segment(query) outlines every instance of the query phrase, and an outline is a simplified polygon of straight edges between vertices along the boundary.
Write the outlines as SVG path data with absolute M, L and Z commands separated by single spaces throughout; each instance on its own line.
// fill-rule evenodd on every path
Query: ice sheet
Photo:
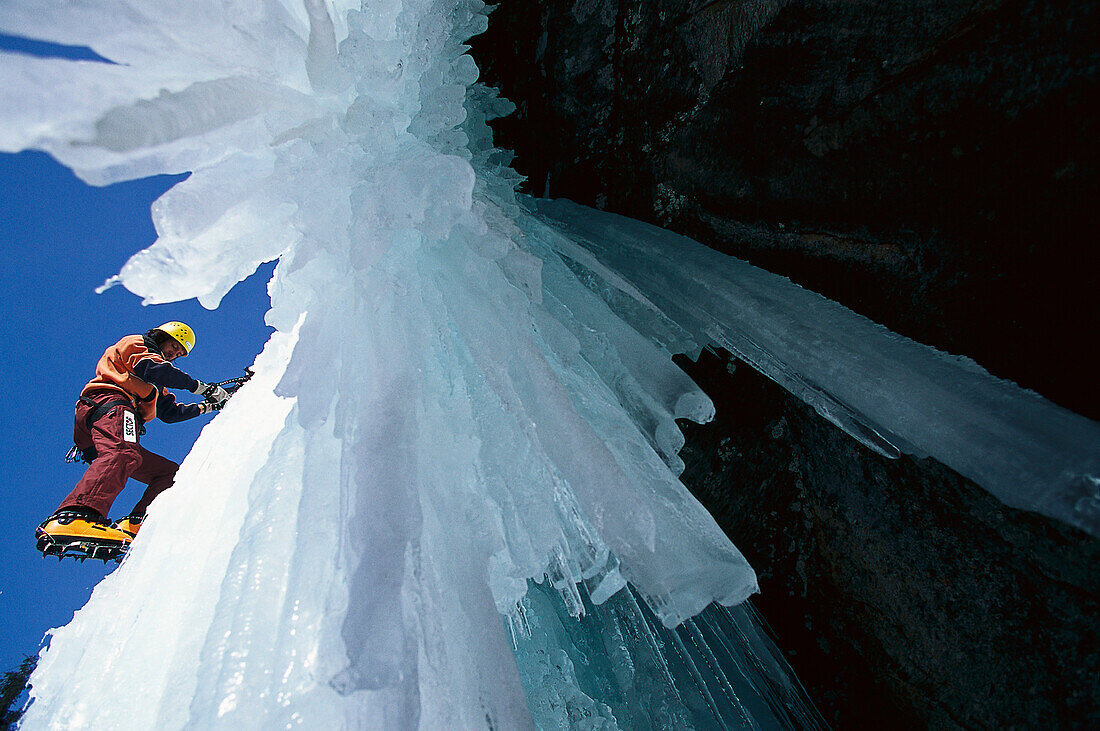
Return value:
M 933 457 L 984 487 L 1008 505 L 1049 516 L 1100 536 L 1100 426 L 1008 381 L 995 378 L 970 359 L 944 353 L 898 335 L 840 305 L 780 277 L 653 226 L 568 202 L 526 199 L 526 204 L 541 220 L 524 222 L 532 235 L 545 237 L 586 283 L 637 328 L 653 330 L 654 308 L 689 333 L 694 343 L 724 346 L 797 396 L 869 448 L 892 458 L 903 452 Z M 664 334 L 655 332 L 654 338 L 684 352 Z
M 114 64 L 2 55 L 4 85 L 28 104 L 0 111 L 3 149 L 43 148 L 95 184 L 172 171 L 192 174 L 153 205 L 158 241 L 132 258 L 113 281 L 153 303 L 195 296 L 209 308 L 261 262 L 277 259 L 267 320 L 278 331 L 257 364 L 258 375 L 203 432 L 169 492 L 156 501 L 130 556 L 67 627 L 57 630 L 36 677 L 27 727 L 271 728 L 275 727 L 520 728 L 534 724 L 505 622 L 520 623 L 529 580 L 546 580 L 573 617 L 586 612 L 582 594 L 604 603 L 630 583 L 662 624 L 675 626 L 716 601 L 736 605 L 756 589 L 755 574 L 679 480 L 677 418 L 710 419 L 711 401 L 669 361 L 670 352 L 584 287 L 544 241 L 525 234 L 507 154 L 493 149 L 486 121 L 511 107 L 480 85 L 463 41 L 486 27 L 486 8 L 479 0 L 394 0 L 364 4 L 259 2 L 251 4 L 89 1 L 53 6 L 16 0 L 0 5 L 0 30 L 91 47 Z

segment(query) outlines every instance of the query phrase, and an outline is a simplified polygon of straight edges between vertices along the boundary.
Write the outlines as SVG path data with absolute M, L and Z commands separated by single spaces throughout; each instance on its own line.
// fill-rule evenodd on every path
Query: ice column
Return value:
M 113 64 L 3 55 L 4 85 L 25 103 L 2 110 L 0 149 L 45 149 L 90 182 L 101 184 L 157 173 L 192 173 L 153 205 L 158 240 L 112 279 L 153 303 L 196 297 L 209 308 L 261 262 L 277 259 L 267 320 L 278 331 L 256 363 L 257 376 L 204 431 L 170 491 L 157 501 L 131 554 L 67 627 L 57 630 L 36 676 L 27 725 L 180 728 L 364 727 L 517 728 L 533 724 L 508 628 L 524 626 L 533 579 L 574 619 L 628 595 L 656 626 L 675 627 L 715 601 L 736 605 L 756 589 L 755 574 L 679 480 L 677 418 L 710 419 L 712 403 L 668 358 L 677 349 L 651 332 L 665 327 L 674 341 L 690 336 L 666 317 L 641 328 L 586 287 L 547 241 L 527 234 L 506 155 L 494 149 L 485 121 L 510 107 L 480 85 L 464 41 L 487 26 L 481 0 L 275 1 L 250 4 L 90 1 L 74 5 L 12 0 L 0 6 L 3 32 L 90 47 Z

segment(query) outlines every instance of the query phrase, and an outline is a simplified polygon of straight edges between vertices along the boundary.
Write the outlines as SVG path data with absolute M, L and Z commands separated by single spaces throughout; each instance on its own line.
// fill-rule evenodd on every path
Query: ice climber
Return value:
M 184 323 L 173 320 L 148 331 L 143 335 L 128 335 L 109 347 L 97 363 L 95 376 L 83 389 L 75 408 L 74 452 L 90 464 L 81 479 L 55 512 L 37 528 L 38 548 L 45 554 L 101 558 L 119 558 L 138 531 L 151 500 L 172 485 L 178 464 L 143 448 L 139 442 L 145 424 L 155 418 L 171 424 L 220 409 L 230 396 L 222 386 L 203 383 L 172 365 L 172 361 L 187 355 L 195 345 L 194 331 Z M 111 523 L 107 517 L 114 501 L 131 477 L 148 486 L 128 516 Z M 180 404 L 167 389 L 185 390 L 206 397 L 202 403 Z

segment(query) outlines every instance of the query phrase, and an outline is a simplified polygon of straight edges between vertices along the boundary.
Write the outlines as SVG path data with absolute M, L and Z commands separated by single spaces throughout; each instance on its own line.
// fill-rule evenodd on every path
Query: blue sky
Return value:
M 100 188 L 88 187 L 45 153 L 27 152 L 0 155 L 0 338 L 0 462 L 4 483 L 0 538 L 0 622 L 4 636 L 0 648 L 0 672 L 13 668 L 26 654 L 36 653 L 46 630 L 67 623 L 98 581 L 116 565 L 44 558 L 35 550 L 33 532 L 81 477 L 83 465 L 66 464 L 63 457 L 72 442 L 73 404 L 103 351 L 120 338 L 178 318 L 194 328 L 198 341 L 192 354 L 176 364 L 197 378 L 210 382 L 238 376 L 262 348 L 271 331 L 262 321 L 269 304 L 265 287 L 274 265 L 268 265 L 237 286 L 214 312 L 203 309 L 196 301 L 142 307 L 140 299 L 118 286 L 98 296 L 93 290 L 118 271 L 129 256 L 152 243 L 155 235 L 149 213 L 149 204 L 182 177 L 158 177 Z M 183 459 L 203 426 L 215 417 L 204 416 L 179 424 L 151 423 L 143 445 L 178 462 Z M 112 517 L 124 515 L 139 497 L 143 486 L 132 481 L 116 502 Z M 197 400 L 189 394 L 177 393 L 181 400 Z
M 266 289 L 274 264 L 266 265 L 226 296 L 217 311 L 204 310 L 196 301 L 144 307 L 138 298 L 119 286 L 98 295 L 93 292 L 132 255 L 156 239 L 149 212 L 152 201 L 185 176 L 162 176 L 99 188 L 89 187 L 45 153 L 0 154 L 0 466 L 4 483 L 0 538 L 0 673 L 14 667 L 28 654 L 37 653 L 47 630 L 65 624 L 86 601 L 95 585 L 117 565 L 43 558 L 34 547 L 34 528 L 57 507 L 83 473 L 83 465 L 65 464 L 64 456 L 72 442 L 74 403 L 104 350 L 124 335 L 138 333 L 170 320 L 184 320 L 196 330 L 197 344 L 192 354 L 176 363 L 196 378 L 211 382 L 239 376 L 265 344 L 272 330 L 262 323 L 269 304 Z M 216 416 L 204 416 L 178 424 L 151 423 L 143 445 L 179 463 L 186 455 L 202 427 Z M 79 59 L 104 60 L 89 49 L 41 42 L 0 34 L 0 51 Z M 125 515 L 140 496 L 143 486 L 132 481 L 116 501 L 111 517 Z M 182 401 L 198 400 L 189 394 L 178 393 Z

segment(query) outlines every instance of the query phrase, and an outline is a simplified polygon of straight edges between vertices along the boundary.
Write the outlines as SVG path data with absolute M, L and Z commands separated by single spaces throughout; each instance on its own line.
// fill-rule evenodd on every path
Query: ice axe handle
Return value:
M 220 386 L 231 395 L 237 390 L 251 379 L 254 374 L 250 368 L 246 368 L 244 376 L 239 377 L 212 384 L 214 386 Z

